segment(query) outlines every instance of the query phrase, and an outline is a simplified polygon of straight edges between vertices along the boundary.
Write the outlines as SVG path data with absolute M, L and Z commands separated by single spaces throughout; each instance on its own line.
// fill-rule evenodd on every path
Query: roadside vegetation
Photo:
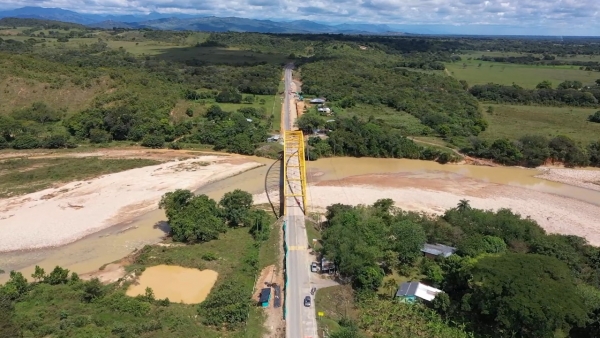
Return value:
M 327 313 L 327 319 L 321 323 L 333 330 L 332 337 L 364 337 L 375 335 L 399 337 L 408 336 L 449 337 L 594 337 L 597 333 L 600 308 L 598 257 L 600 248 L 589 245 L 585 239 L 575 236 L 548 234 L 534 221 L 502 208 L 496 212 L 472 209 L 466 199 L 437 218 L 394 208 L 392 200 L 383 199 L 370 206 L 351 206 L 336 204 L 327 208 L 327 221 L 322 224 L 321 254 L 336 264 L 337 272 L 346 285 L 322 290 L 317 293 L 317 307 Z M 443 290 L 431 303 L 406 304 L 394 300 L 399 283 L 416 280 Z M 420 251 L 425 243 L 439 243 L 457 247 L 456 253 L 446 258 L 425 258 Z M 557 306 L 555 299 L 565 299 Z
M 279 250 L 278 231 L 271 230 L 274 219 L 264 211 L 251 206 L 251 194 L 238 190 L 228 193 L 218 202 L 210 199 L 204 195 L 194 196 L 188 191 L 179 190 L 165 195 L 160 205 L 166 209 L 172 228 L 172 242 L 183 241 L 188 245 L 147 246 L 132 255 L 130 265 L 126 266 L 127 271 L 138 276 L 148 267 L 163 264 L 199 269 L 212 269 L 220 274 L 207 299 L 199 305 L 188 305 L 171 302 L 167 299 L 156 299 L 151 288 L 147 289 L 145 295 L 130 297 L 124 294 L 132 280 L 103 285 L 96 279 L 82 282 L 77 275 L 59 267 L 50 272 L 37 268 L 33 276 L 25 276 L 17 272 L 10 272 L 10 280 L 0 288 L 0 327 L 6 337 L 30 336 L 101 337 L 188 337 L 200 335 L 204 337 L 262 337 L 264 316 L 252 296 L 255 279 L 262 268 L 275 263 L 274 258 Z M 199 235 L 216 232 L 215 236 Z

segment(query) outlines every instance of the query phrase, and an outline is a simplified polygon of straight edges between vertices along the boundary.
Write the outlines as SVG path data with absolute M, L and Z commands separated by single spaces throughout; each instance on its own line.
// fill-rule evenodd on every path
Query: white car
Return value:
M 312 262 L 311 265 L 311 272 L 317 272 L 318 270 L 318 266 L 316 262 Z

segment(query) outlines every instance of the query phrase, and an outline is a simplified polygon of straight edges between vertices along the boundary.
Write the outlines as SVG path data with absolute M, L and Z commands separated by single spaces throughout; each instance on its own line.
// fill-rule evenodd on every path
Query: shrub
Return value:
M 148 135 L 143 138 L 141 145 L 145 147 L 154 148 L 160 148 L 164 147 L 165 140 L 163 136 L 157 135 Z
M 68 143 L 68 136 L 67 136 L 63 134 L 56 134 L 45 137 L 41 144 L 43 148 L 51 149 L 66 148 Z
M 209 261 L 213 261 L 218 259 L 218 258 L 215 253 L 210 252 L 206 252 L 208 253 L 203 254 L 201 258 L 204 260 Z
M 101 129 L 91 129 L 89 134 L 89 138 L 91 143 L 107 143 L 112 141 L 112 135 L 106 131 Z
M 15 149 L 31 149 L 38 148 L 40 144 L 38 140 L 38 139 L 31 135 L 27 134 L 23 134 L 16 137 L 11 146 Z

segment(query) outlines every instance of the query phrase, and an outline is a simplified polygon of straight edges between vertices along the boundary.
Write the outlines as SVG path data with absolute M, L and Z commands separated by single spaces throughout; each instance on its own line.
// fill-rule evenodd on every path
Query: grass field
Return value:
M 317 312 L 323 312 L 324 316 L 318 319 L 318 326 L 320 333 L 324 329 L 328 329 L 330 333 L 331 333 L 340 328 L 339 321 L 344 318 L 348 318 L 356 320 L 358 316 L 358 312 L 354 304 L 354 292 L 349 285 L 339 285 L 318 290 L 315 297 L 315 307 Z
M 388 125 L 393 128 L 401 130 L 406 135 L 421 135 L 423 130 L 429 128 L 421 123 L 421 121 L 415 117 L 405 112 L 400 111 L 384 106 L 358 105 L 355 107 L 344 109 L 334 107 L 331 109 L 335 112 L 336 116 L 345 117 L 359 116 L 364 119 L 367 119 L 371 116 L 384 121 Z M 315 110 L 314 105 L 311 109 Z
M 489 123 L 488 129 L 479 136 L 485 139 L 492 140 L 505 137 L 511 139 L 516 139 L 527 134 L 535 134 L 544 135 L 550 137 L 558 135 L 565 135 L 570 137 L 577 141 L 582 142 L 587 145 L 590 141 L 596 141 L 600 139 L 600 124 L 588 122 L 586 118 L 597 110 L 595 109 L 528 106 L 496 105 L 491 105 L 493 108 L 493 114 L 485 113 L 485 118 Z
M 482 56 L 482 55 L 495 57 L 500 56 L 506 57 L 515 56 L 523 56 L 532 55 L 535 57 L 542 57 L 544 56 L 541 54 L 521 53 L 515 52 L 485 51 L 467 51 L 460 56 L 464 59 L 470 58 L 477 58 Z M 600 61 L 600 55 L 571 55 L 567 56 L 556 56 L 556 60 L 575 61 Z
M 93 157 L 88 158 L 65 158 L 43 159 L 15 159 L 5 160 L 0 162 L 0 198 L 4 198 L 17 195 L 24 194 L 45 189 L 50 187 L 56 183 L 77 180 L 87 179 L 101 175 L 118 172 L 140 167 L 158 164 L 160 162 L 144 159 L 100 159 Z
M 463 56 L 463 61 L 445 64 L 449 74 L 460 80 L 466 80 L 469 85 L 492 83 L 507 85 L 514 83 L 526 88 L 534 88 L 539 83 L 545 80 L 551 81 L 554 87 L 566 80 L 580 80 L 584 85 L 593 84 L 596 79 L 600 78 L 600 74 L 581 70 L 576 66 L 538 66 L 492 62 L 488 62 L 476 60 L 467 60 Z M 467 64 L 465 68 L 463 64 Z

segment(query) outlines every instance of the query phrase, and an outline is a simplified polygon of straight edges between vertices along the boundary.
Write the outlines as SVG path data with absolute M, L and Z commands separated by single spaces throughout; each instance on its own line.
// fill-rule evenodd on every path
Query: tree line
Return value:
M 482 101 L 500 103 L 511 104 L 563 106 L 597 107 L 600 96 L 600 86 L 596 86 L 588 88 L 577 89 L 573 87 L 552 89 L 553 88 L 546 88 L 526 89 L 516 84 L 510 85 L 503 85 L 490 83 L 483 85 L 474 85 L 468 90 L 473 96 Z
M 399 131 L 392 128 L 383 121 L 372 118 L 365 120 L 357 117 L 349 118 L 337 118 L 330 122 L 325 122 L 324 118 L 314 113 L 305 113 L 297 121 L 298 128 L 306 134 L 310 135 L 322 127 L 327 130 L 327 138 L 323 139 L 319 137 L 309 137 L 306 155 L 308 160 L 315 160 L 321 157 L 342 156 L 386 158 L 401 158 L 433 160 L 443 163 L 459 161 L 460 157 L 451 152 L 429 147 L 422 147 L 406 137 Z
M 491 159 L 499 163 L 506 165 L 517 165 L 529 167 L 536 167 L 542 165 L 548 161 L 562 163 L 568 167 L 583 166 L 600 166 L 600 138 L 597 142 L 592 142 L 587 146 L 579 144 L 567 136 L 561 135 L 552 138 L 548 138 L 542 135 L 526 135 L 516 140 L 511 140 L 504 138 L 490 142 L 474 137 L 469 138 L 461 150 L 464 153 L 474 157 Z
M 495 62 L 534 65 L 557 66 L 571 65 L 575 66 L 579 66 L 581 70 L 590 71 L 600 71 L 600 62 L 596 61 L 591 61 L 571 60 L 567 59 L 557 60 L 555 55 L 545 54 L 541 57 L 533 56 L 534 55 L 514 56 L 487 56 L 483 55 L 480 57 L 474 59 L 477 60 Z
M 600 323 L 600 248 L 592 246 L 583 238 L 569 235 L 548 234 L 532 219 L 524 218 L 507 209 L 501 209 L 495 212 L 473 209 L 465 199 L 455 207 L 436 217 L 396 209 L 390 199 L 382 199 L 370 206 L 352 206 L 337 204 L 328 207 L 322 233 L 321 254 L 334 262 L 340 276 L 353 286 L 361 310 L 361 303 L 379 304 L 394 295 L 399 285 L 389 276 L 395 273 L 408 276 L 422 274 L 424 283 L 444 290 L 430 303 L 426 304 L 447 322 L 479 337 L 554 337 L 558 335 L 578 337 L 595 337 Z M 432 259 L 424 257 L 421 251 L 425 243 L 439 243 L 455 247 L 457 251 L 449 257 Z M 388 312 L 371 313 L 359 325 L 373 333 L 373 323 L 381 322 Z M 406 334 L 398 324 L 395 336 Z M 395 303 L 393 308 L 401 308 L 406 305 Z

